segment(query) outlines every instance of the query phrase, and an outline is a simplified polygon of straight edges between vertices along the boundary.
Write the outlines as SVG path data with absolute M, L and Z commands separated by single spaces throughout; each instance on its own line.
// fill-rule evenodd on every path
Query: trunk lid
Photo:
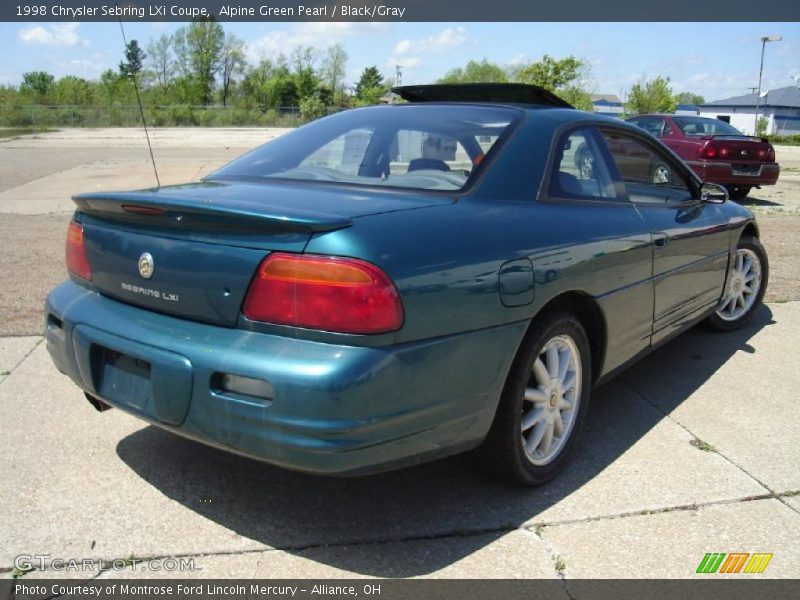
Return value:
M 718 135 L 703 137 L 719 150 L 727 149 L 727 156 L 717 155 L 721 159 L 739 163 L 759 163 L 770 162 L 769 158 L 771 146 L 767 140 L 763 138 L 747 136 L 743 135 L 739 136 L 731 135 Z
M 192 184 L 137 191 L 82 194 L 73 198 L 78 208 L 76 219 L 83 223 L 86 252 L 92 269 L 92 287 L 117 300 L 166 314 L 228 327 L 236 326 L 247 289 L 260 262 L 273 250 L 302 252 L 312 235 L 352 226 L 352 219 L 364 215 L 426 207 L 454 201 L 448 197 L 317 186 L 208 181 Z

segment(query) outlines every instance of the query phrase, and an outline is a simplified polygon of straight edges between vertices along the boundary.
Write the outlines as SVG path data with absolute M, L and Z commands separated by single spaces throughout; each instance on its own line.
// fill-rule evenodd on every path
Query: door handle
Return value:
M 654 244 L 657 248 L 664 248 L 668 245 L 669 241 L 669 235 L 663 232 L 652 232 Z

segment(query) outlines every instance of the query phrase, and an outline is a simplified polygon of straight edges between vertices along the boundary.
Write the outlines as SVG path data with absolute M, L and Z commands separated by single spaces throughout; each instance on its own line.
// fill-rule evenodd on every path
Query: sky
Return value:
M 350 23 L 346 22 L 292 23 L 223 23 L 225 29 L 246 41 L 248 58 L 254 63 L 263 57 L 272 58 L 297 46 L 313 46 L 321 50 L 333 43 L 343 43 L 349 56 L 347 79 L 353 85 L 364 68 L 375 64 L 386 76 L 394 78 L 396 64 L 401 66 L 403 84 L 431 83 L 452 68 L 485 58 L 503 66 L 539 59 L 544 53 L 560 58 L 571 54 L 585 61 L 590 68 L 590 92 L 622 96 L 632 84 L 644 77 L 669 76 L 674 92 L 691 91 L 703 95 L 709 101 L 749 93 L 757 84 L 762 35 L 781 35 L 784 40 L 767 44 L 762 90 L 800 84 L 800 57 L 800 23 Z M 116 68 L 122 57 L 123 45 L 118 23 L 1 23 L 0 36 L 0 83 L 18 84 L 24 71 L 45 70 L 58 77 L 69 74 L 95 80 L 106 68 Z M 147 42 L 175 30 L 181 23 L 149 23 L 125 22 L 127 39 L 137 39 L 144 48 Z

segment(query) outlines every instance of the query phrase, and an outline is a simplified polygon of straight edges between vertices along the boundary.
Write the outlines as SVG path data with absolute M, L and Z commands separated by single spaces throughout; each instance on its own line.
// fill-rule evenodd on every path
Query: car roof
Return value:
M 646 114 L 634 115 L 625 119 L 628 120 L 639 118 L 648 118 L 652 117 L 663 118 L 696 118 L 710 120 L 718 120 L 713 117 L 705 116 L 707 115 L 691 114 L 684 114 L 662 113 L 648 113 Z
M 526 84 L 512 83 L 466 83 L 464 84 L 436 84 L 393 87 L 392 91 L 408 102 L 416 103 L 427 102 L 460 102 L 502 104 L 533 105 L 563 108 L 573 108 L 571 105 L 553 93 L 539 86 Z

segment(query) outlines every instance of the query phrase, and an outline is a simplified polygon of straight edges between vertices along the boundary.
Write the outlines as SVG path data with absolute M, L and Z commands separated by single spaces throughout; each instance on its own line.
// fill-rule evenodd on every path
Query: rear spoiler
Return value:
M 146 190 L 137 192 L 101 192 L 80 194 L 72 197 L 80 212 L 99 217 L 121 222 L 142 223 L 157 227 L 186 228 L 204 230 L 223 230 L 245 232 L 269 232 L 273 233 L 288 232 L 316 233 L 336 230 L 352 226 L 352 221 L 344 217 L 316 212 L 311 212 L 289 207 L 265 205 L 257 211 L 251 211 L 214 205 L 198 200 L 167 196 L 162 189 L 158 196 Z
M 574 107 L 553 93 L 539 86 L 526 84 L 476 83 L 472 84 L 442 84 L 407 86 L 393 87 L 392 91 L 408 102 L 416 103 L 421 102 L 466 102 L 540 105 L 563 108 L 572 108 Z
M 744 141 L 768 143 L 769 141 L 766 137 L 751 136 L 743 134 L 739 135 L 717 135 L 710 134 L 699 136 L 701 140 L 712 140 L 723 141 L 727 140 L 734 141 Z

